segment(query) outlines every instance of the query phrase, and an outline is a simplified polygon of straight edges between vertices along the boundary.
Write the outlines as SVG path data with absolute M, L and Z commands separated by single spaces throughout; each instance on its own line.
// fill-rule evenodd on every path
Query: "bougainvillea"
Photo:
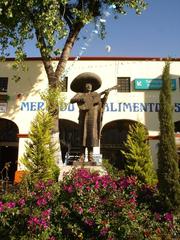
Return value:
M 110 240 L 123 239 L 127 240 L 156 239 L 172 239 L 178 236 L 179 232 L 178 226 L 179 220 L 170 212 L 156 212 L 157 188 L 146 185 L 140 188 L 136 178 L 134 177 L 123 177 L 115 179 L 108 175 L 100 175 L 96 172 L 91 172 L 87 169 L 81 168 L 72 171 L 66 174 L 61 182 L 57 183 L 52 181 L 40 182 L 34 186 L 34 190 L 26 194 L 21 193 L 14 195 L 4 197 L 0 202 L 0 233 L 1 239 L 35 239 L 49 240 L 90 239 Z M 147 204 L 148 200 L 155 199 L 151 204 Z M 150 206 L 154 204 L 153 208 Z

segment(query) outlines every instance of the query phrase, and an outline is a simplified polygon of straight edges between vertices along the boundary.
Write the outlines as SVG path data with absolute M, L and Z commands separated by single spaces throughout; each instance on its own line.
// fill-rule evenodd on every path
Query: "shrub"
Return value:
M 160 130 L 159 144 L 158 155 L 158 173 L 159 189 L 162 200 L 167 210 L 180 211 L 180 187 L 179 176 L 178 157 L 176 148 L 174 130 L 174 126 L 172 112 L 171 88 L 170 71 L 170 63 L 166 61 L 163 71 L 162 77 L 163 81 L 163 85 L 160 94 L 159 98 L 160 104 L 159 114 Z
M 122 154 L 125 156 L 126 160 L 125 169 L 125 173 L 127 176 L 132 175 L 137 176 L 138 179 L 140 183 L 151 184 L 156 184 L 157 182 L 157 178 L 155 170 L 153 164 L 152 157 L 150 149 L 150 146 L 147 140 L 148 138 L 148 133 L 147 131 L 141 123 L 135 123 L 134 125 L 130 126 L 126 142 L 124 143 L 125 149 L 126 150 L 121 150 Z
M 75 169 L 65 175 L 63 180 L 59 183 L 55 183 L 51 181 L 41 182 L 35 185 L 33 191 L 26 195 L 20 192 L 17 196 L 6 196 L 0 203 L 0 222 L 1 220 L 0 233 L 1 239 L 11 240 L 19 239 L 17 240 L 29 239 L 58 240 L 81 239 L 94 240 L 92 239 L 108 240 L 125 239 L 123 240 L 164 239 L 169 239 L 166 237 L 173 237 L 178 234 L 178 220 L 170 213 L 152 211 L 146 201 L 146 197 L 140 202 L 140 190 L 138 188 L 138 183 L 136 177 L 121 177 L 113 180 L 109 175 L 104 175 L 100 176 L 97 172 L 91 172 L 83 167 L 79 169 Z M 155 194 L 149 193 L 151 197 Z
M 55 145 L 52 144 L 51 139 L 51 134 L 53 123 L 53 119 L 51 115 L 47 112 L 44 110 L 40 110 L 37 114 L 34 120 L 31 125 L 31 130 L 29 134 L 29 136 L 30 140 L 26 142 L 26 151 L 21 161 L 25 166 L 29 174 L 26 174 L 26 177 L 28 177 L 28 181 L 36 182 L 40 180 L 55 179 L 57 180 L 59 175 L 59 168 L 55 162 L 55 154 L 56 150 Z
M 115 167 L 111 164 L 109 160 L 105 159 L 104 158 L 102 164 L 105 169 L 109 175 L 113 178 L 121 177 L 125 175 L 124 170 L 120 170 Z

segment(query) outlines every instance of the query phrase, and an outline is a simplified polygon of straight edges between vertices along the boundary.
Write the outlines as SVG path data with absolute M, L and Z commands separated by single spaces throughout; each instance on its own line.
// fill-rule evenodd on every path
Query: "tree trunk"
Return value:
M 82 24 L 78 24 L 75 28 L 70 31 L 69 35 L 65 44 L 60 58 L 57 67 L 55 71 L 53 68 L 52 61 L 47 58 L 47 56 L 43 56 L 43 50 L 41 53 L 43 60 L 43 62 L 48 79 L 49 84 L 49 88 L 56 88 L 63 79 L 60 78 L 63 74 L 68 60 L 73 46 L 81 29 L 83 26 Z M 52 143 L 56 145 L 56 149 L 57 149 L 56 153 L 55 160 L 59 167 L 63 165 L 62 158 L 62 156 L 60 144 L 59 120 L 59 107 L 58 105 L 56 109 L 52 114 L 54 118 L 54 126 L 52 132 Z M 43 44 L 45 44 L 44 41 Z
M 54 118 L 54 127 L 52 131 L 52 135 L 51 138 L 52 144 L 54 144 L 56 148 L 55 157 L 54 155 L 56 163 L 60 168 L 63 164 L 62 157 L 61 148 L 60 139 L 59 124 L 59 111 L 53 116 Z
M 78 36 L 80 31 L 83 27 L 83 26 L 84 25 L 79 23 L 74 29 L 69 32 L 69 35 L 64 46 L 60 59 L 55 72 L 55 76 L 58 78 L 60 78 L 64 72 L 65 68 L 71 52 L 73 46 Z

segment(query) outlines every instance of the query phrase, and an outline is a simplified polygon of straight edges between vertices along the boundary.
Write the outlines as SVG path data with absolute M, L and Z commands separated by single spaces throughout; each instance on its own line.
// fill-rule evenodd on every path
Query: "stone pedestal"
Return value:
M 75 168 L 84 168 L 88 169 L 93 172 L 94 171 L 98 171 L 100 175 L 104 175 L 108 173 L 107 172 L 105 169 L 102 165 L 95 165 L 93 166 L 86 163 L 87 164 L 82 164 L 83 163 L 79 164 L 78 166 L 78 164 L 75 166 L 62 166 L 60 169 L 59 181 L 62 181 L 63 179 L 64 172 L 65 173 L 72 171 Z
M 82 167 L 84 167 L 87 166 L 85 167 L 90 166 L 97 166 L 97 163 L 95 162 L 86 162 L 74 161 L 73 164 L 73 166 L 79 167 L 77 166 Z

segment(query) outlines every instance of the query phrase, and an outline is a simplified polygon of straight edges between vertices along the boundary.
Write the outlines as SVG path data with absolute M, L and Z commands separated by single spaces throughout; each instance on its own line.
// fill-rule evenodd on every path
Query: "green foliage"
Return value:
M 44 110 L 42 110 L 38 112 L 36 117 L 32 123 L 31 128 L 29 135 L 30 140 L 26 144 L 26 151 L 21 161 L 25 166 L 28 170 L 30 179 L 34 182 L 35 182 L 41 179 L 43 180 L 50 179 L 55 179 L 57 180 L 59 173 L 59 169 L 55 163 L 54 155 L 56 150 L 55 146 L 52 144 L 51 139 L 51 132 L 53 125 L 53 119 L 51 115 L 47 112 Z
M 163 80 L 163 84 L 162 88 L 160 92 L 160 108 L 159 112 L 160 132 L 160 136 L 158 154 L 158 171 L 159 189 L 161 194 L 162 200 L 167 209 L 176 210 L 180 209 L 180 188 L 179 177 L 178 158 L 175 141 L 174 129 L 174 125 L 172 115 L 171 91 L 171 86 L 169 70 L 170 72 L 170 63 L 166 62 L 163 72 L 162 78 Z
M 55 114 L 53 113 L 57 111 L 57 108 L 62 107 L 60 106 L 64 103 L 65 97 L 64 95 L 63 97 L 61 90 L 61 86 L 59 86 L 55 88 L 49 88 L 45 91 L 40 94 L 40 95 L 42 99 L 45 103 L 46 109 L 47 110 L 49 114 L 53 116 Z
M 40 181 L 35 184 L 31 192 L 27 196 L 22 192 L 3 198 L 0 202 L 0 235 L 2 240 L 21 240 L 25 239 L 40 240 L 74 240 L 80 240 L 84 239 L 89 240 L 95 239 L 104 240 L 166 240 L 177 239 L 180 232 L 179 225 L 179 217 L 168 212 L 154 212 L 149 209 L 148 204 L 149 199 L 153 199 L 156 190 L 150 191 L 152 186 L 144 186 L 143 192 L 137 191 L 139 185 L 135 177 L 122 177 L 114 179 L 107 175 L 101 175 L 84 168 L 79 169 L 75 169 L 65 175 L 62 182 L 56 183 L 50 180 L 44 182 Z
M 124 171 L 118 169 L 112 165 L 109 161 L 109 160 L 104 159 L 102 163 L 103 167 L 105 168 L 107 172 L 112 178 L 116 178 L 122 176 L 124 176 Z
M 157 182 L 155 171 L 153 167 L 153 165 L 151 153 L 149 144 L 147 141 L 148 136 L 147 131 L 142 124 L 138 123 L 137 123 L 132 126 L 130 126 L 129 132 L 127 137 L 127 141 L 124 144 L 126 150 L 121 150 L 122 154 L 124 155 L 126 160 L 125 169 L 125 173 L 128 177 L 128 175 L 132 175 L 137 176 L 138 179 L 141 183 L 154 184 Z
M 14 1 L 8 0 L 0 0 L 0 38 L 1 52 L 2 56 L 8 55 L 7 49 L 10 44 L 15 50 L 16 56 L 19 62 L 27 55 L 24 52 L 24 45 L 26 40 L 31 40 L 36 37 L 37 41 L 36 47 L 40 49 L 41 54 L 44 59 L 50 59 L 50 56 L 57 55 L 63 48 L 57 50 L 56 45 L 59 40 L 63 40 L 64 45 L 64 38 L 68 38 L 69 35 L 73 36 L 76 31 L 78 32 L 87 24 L 94 21 L 96 23 L 103 15 L 103 10 L 111 6 L 115 6 L 111 8 L 112 13 L 116 15 L 119 14 L 125 14 L 128 8 L 134 9 L 138 15 L 146 8 L 146 4 L 144 0 L 125 0 L 121 1 L 111 0 L 105 0 L 101 1 L 89 0 L 84 1 L 50 0 L 39 1 L 35 0 L 27 0 L 29 1 L 19 0 Z M 77 37 L 73 40 L 73 44 Z

